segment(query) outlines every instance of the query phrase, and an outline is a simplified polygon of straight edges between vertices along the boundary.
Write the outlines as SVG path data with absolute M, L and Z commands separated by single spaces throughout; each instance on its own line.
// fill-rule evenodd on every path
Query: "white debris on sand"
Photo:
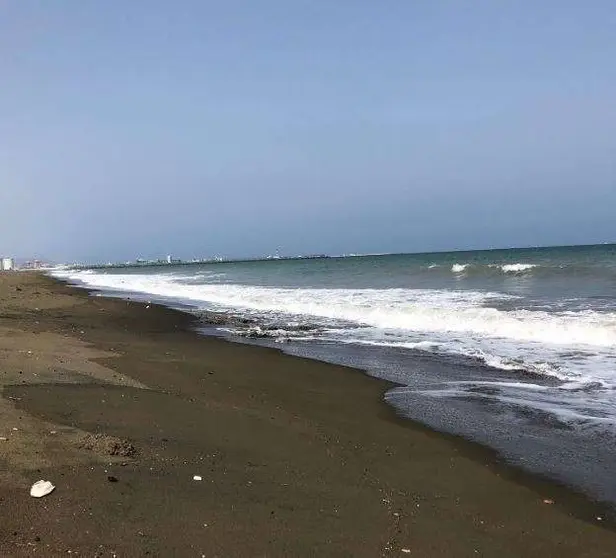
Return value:
M 56 487 L 49 481 L 41 480 L 32 485 L 30 490 L 30 494 L 32 497 L 39 498 L 43 497 L 51 493 Z

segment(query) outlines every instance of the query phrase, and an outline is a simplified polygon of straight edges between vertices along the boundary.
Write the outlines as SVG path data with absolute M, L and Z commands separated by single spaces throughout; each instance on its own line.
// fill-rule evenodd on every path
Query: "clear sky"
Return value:
M 176 1 L 146 0 L 0 0 L 0 253 L 68 260 L 112 260 L 173 254 L 181 257 L 281 253 L 393 252 L 548 244 L 590 243 L 616 240 L 616 3 L 612 0 L 473 1 L 275 0 Z

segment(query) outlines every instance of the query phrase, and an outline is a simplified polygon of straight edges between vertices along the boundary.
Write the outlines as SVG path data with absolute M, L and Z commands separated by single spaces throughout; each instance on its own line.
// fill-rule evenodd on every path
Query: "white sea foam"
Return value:
M 453 267 L 451 268 L 452 272 L 457 273 L 461 273 L 465 271 L 468 267 L 469 264 L 459 264 L 457 263 L 451 266 Z
M 534 264 L 516 263 L 514 264 L 507 264 L 500 266 L 501 270 L 506 273 L 519 273 L 523 272 L 528 271 L 538 266 Z
M 530 271 L 539 266 L 536 264 L 524 263 L 502 264 L 481 264 L 459 263 L 452 264 L 451 270 L 453 273 L 460 274 L 469 271 L 472 266 L 473 271 L 479 272 L 491 270 L 498 270 L 504 273 L 518 274 Z M 434 264 L 429 266 L 429 270 L 438 266 Z
M 61 271 L 57 275 L 95 288 L 139 293 L 191 302 L 204 309 L 230 311 L 274 318 L 280 323 L 291 320 L 309 322 L 320 326 L 324 330 L 316 334 L 308 333 L 301 338 L 327 338 L 340 342 L 394 346 L 470 357 L 493 367 L 508 370 L 522 369 L 577 382 L 600 381 L 616 386 L 616 313 L 589 310 L 560 312 L 520 310 L 503 310 L 489 305 L 511 297 L 497 293 L 458 290 L 402 289 L 315 289 L 280 288 L 212 282 L 197 284 L 184 277 L 167 274 L 126 274 Z M 281 325 L 276 336 L 285 337 L 284 329 Z M 288 336 L 300 335 L 290 330 Z
M 306 289 L 282 288 L 229 284 L 187 284 L 170 275 L 112 274 L 81 272 L 70 274 L 69 279 L 79 279 L 93 287 L 143 293 L 229 307 L 243 308 L 269 312 L 322 317 L 386 329 L 432 332 L 463 333 L 564 346 L 587 345 L 597 347 L 616 347 L 616 314 L 591 311 L 551 313 L 525 310 L 505 311 L 485 306 L 488 301 L 514 298 L 498 293 L 467 291 L 416 289 Z
M 501 381 L 448 383 L 434 388 L 434 395 L 442 396 L 483 398 L 552 413 L 562 420 L 606 424 L 616 417 L 616 402 L 613 397 L 616 389 L 616 313 L 612 311 L 596 311 L 583 307 L 573 311 L 571 304 L 556 304 L 536 310 L 515 309 L 518 297 L 491 292 L 423 289 L 333 289 L 285 288 L 223 283 L 226 277 L 205 271 L 197 279 L 194 274 L 119 274 L 94 271 L 76 273 L 64 270 L 55 273 L 71 281 L 80 281 L 93 288 L 143 294 L 155 300 L 163 298 L 191 302 L 200 308 L 251 317 L 256 321 L 249 326 L 229 326 L 230 331 L 253 337 L 266 337 L 278 342 L 294 339 L 306 341 L 324 340 L 338 343 L 393 347 L 435 354 L 458 355 L 507 372 L 507 378 L 517 369 L 557 378 L 564 382 L 545 389 L 534 384 Z M 421 393 L 432 394 L 429 388 Z

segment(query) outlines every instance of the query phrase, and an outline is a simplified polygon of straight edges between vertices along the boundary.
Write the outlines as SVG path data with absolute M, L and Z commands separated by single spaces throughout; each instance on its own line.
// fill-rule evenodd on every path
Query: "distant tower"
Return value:
M 4 271 L 10 271 L 14 269 L 14 262 L 13 258 L 7 258 L 9 257 L 5 258 L 2 258 L 1 262 L 0 263 L 0 269 Z
M 173 256 L 169 255 L 167 257 L 167 263 L 170 264 L 172 263 L 172 257 Z

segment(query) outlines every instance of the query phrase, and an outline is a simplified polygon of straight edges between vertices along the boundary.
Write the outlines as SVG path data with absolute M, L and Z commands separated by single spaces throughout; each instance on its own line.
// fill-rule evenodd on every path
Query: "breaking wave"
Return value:
M 470 272 L 477 274 L 483 273 L 486 274 L 502 273 L 509 274 L 522 274 L 533 270 L 540 267 L 538 264 L 524 263 L 498 264 L 486 264 L 464 263 L 456 263 L 451 266 L 451 271 L 455 274 Z M 433 264 L 427 267 L 429 269 L 434 269 L 439 266 Z M 551 269 L 546 267 L 545 270 Z
M 521 309 L 506 310 L 498 305 L 517 299 L 513 296 L 491 292 L 424 289 L 335 289 L 287 288 L 217 283 L 214 278 L 208 283 L 195 283 L 192 278 L 165 274 L 133 274 L 62 272 L 57 275 L 97 288 L 188 302 L 202 310 L 248 317 L 252 323 L 232 327 L 240 334 L 281 339 L 325 339 L 339 342 L 391 346 L 463 356 L 478 360 L 490 366 L 507 370 L 518 369 L 557 377 L 564 381 L 577 380 L 616 383 L 616 313 L 590 310 L 552 312 Z M 300 323 L 301 329 L 291 326 Z

